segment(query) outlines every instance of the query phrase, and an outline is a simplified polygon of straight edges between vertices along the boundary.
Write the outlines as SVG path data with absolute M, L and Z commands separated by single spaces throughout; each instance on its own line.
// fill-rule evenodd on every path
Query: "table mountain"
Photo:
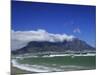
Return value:
M 66 41 L 66 40 L 62 42 L 55 42 L 41 41 L 32 41 L 27 44 L 27 46 L 23 47 L 23 48 L 12 51 L 13 54 L 18 54 L 31 53 L 46 52 L 60 52 L 73 51 L 73 52 L 76 51 L 85 51 L 83 50 L 88 51 L 95 51 L 95 48 L 91 46 L 84 41 L 77 38 L 75 38 L 71 41 Z

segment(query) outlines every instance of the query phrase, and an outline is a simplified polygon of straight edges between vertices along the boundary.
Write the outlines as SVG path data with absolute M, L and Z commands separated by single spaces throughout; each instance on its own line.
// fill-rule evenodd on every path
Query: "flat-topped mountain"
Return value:
M 59 52 L 74 51 L 95 51 L 95 48 L 91 46 L 84 41 L 82 40 L 77 39 L 79 38 L 74 38 L 74 39 L 70 41 L 66 41 L 66 40 L 62 42 L 55 42 L 41 41 L 32 41 L 28 43 L 25 47 L 12 51 L 13 54 L 18 54 L 31 53 L 34 52 L 32 53 L 45 52 L 51 52 L 49 51 L 54 52 Z

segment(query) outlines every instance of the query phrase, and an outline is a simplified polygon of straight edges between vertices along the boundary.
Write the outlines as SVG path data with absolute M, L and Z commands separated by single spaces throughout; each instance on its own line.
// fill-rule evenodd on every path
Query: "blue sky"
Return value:
M 55 4 L 45 3 L 29 2 L 16 1 L 12 1 L 12 14 L 11 12 L 12 18 L 12 23 L 11 21 L 12 30 L 19 31 L 27 31 L 32 30 L 43 29 L 50 33 L 52 33 L 57 34 L 55 33 L 61 34 L 65 33 L 69 35 L 73 35 L 83 40 L 87 41 L 87 43 L 91 44 L 89 45 L 95 46 L 95 36 L 96 30 L 95 32 L 96 25 L 95 16 L 96 10 L 95 12 L 96 8 L 95 6 L 73 5 L 65 4 Z

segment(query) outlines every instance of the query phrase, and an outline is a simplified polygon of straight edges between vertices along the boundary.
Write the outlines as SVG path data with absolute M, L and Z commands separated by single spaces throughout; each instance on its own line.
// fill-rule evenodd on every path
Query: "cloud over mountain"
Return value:
M 28 42 L 33 41 L 43 41 L 56 42 L 61 42 L 65 40 L 68 41 L 72 41 L 74 37 L 73 35 L 59 34 L 48 33 L 48 32 L 42 29 L 38 29 L 37 31 L 31 30 L 33 31 L 16 31 L 12 30 L 11 35 L 11 49 L 13 50 L 21 48 L 27 45 Z

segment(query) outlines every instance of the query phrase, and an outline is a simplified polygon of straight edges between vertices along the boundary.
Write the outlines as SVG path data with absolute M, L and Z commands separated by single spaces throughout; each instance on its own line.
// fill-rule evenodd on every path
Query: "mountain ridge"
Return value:
M 95 51 L 95 48 L 91 46 L 84 41 L 77 38 L 75 38 L 71 41 L 67 41 L 65 40 L 62 42 L 55 42 L 41 41 L 32 41 L 28 43 L 25 47 L 12 51 L 13 54 L 18 54 L 31 53 L 46 52 L 51 52 L 49 51 L 54 52 L 59 52 L 74 51 Z

